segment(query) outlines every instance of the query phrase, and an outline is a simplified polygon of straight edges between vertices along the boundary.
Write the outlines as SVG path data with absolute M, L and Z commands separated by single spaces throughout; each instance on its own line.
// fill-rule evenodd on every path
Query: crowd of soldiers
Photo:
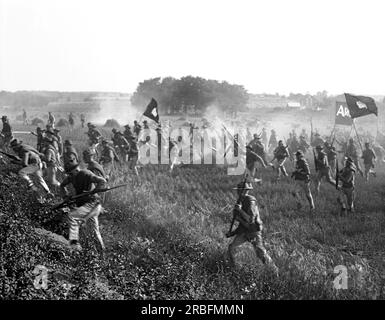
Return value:
M 268 139 L 265 127 L 260 134 L 253 134 L 247 129 L 246 164 L 244 179 L 236 188 L 239 197 L 234 210 L 234 220 L 240 223 L 235 231 L 230 230 L 226 235 L 230 237 L 235 236 L 229 247 L 230 260 L 234 262 L 235 248 L 247 241 L 252 243 L 258 256 L 264 262 L 277 269 L 263 246 L 262 235 L 262 224 L 255 198 L 247 193 L 253 189 L 253 183 L 262 183 L 262 179 L 257 177 L 258 163 L 264 168 L 272 167 L 276 174 L 277 181 L 289 176 L 285 166 L 287 159 L 295 161 L 295 168 L 291 176 L 307 198 L 311 212 L 316 209 L 311 189 L 311 176 L 310 167 L 306 155 L 314 156 L 315 173 L 315 194 L 319 195 L 321 182 L 325 180 L 339 191 L 338 202 L 343 213 L 354 212 L 355 175 L 358 171 L 368 182 L 370 175 L 376 176 L 374 169 L 376 154 L 367 141 L 361 156 L 364 166 L 364 171 L 360 168 L 359 153 L 352 137 L 346 144 L 335 138 L 322 139 L 320 134 L 316 132 L 309 137 L 304 129 L 298 139 L 295 131 L 290 132 L 288 140 L 279 140 L 273 128 Z M 94 124 L 87 122 L 88 147 L 81 153 L 87 169 L 80 169 L 81 158 L 70 139 L 63 142 L 59 129 L 55 128 L 55 117 L 49 112 L 48 122 L 44 130 L 39 127 L 33 133 L 37 138 L 36 149 L 13 137 L 12 129 L 6 116 L 2 117 L 3 126 L 1 134 L 3 154 L 7 154 L 11 149 L 17 156 L 10 155 L 13 162 L 23 166 L 18 173 L 36 195 L 39 202 L 50 201 L 59 191 L 66 200 L 69 196 L 68 185 L 72 185 L 75 192 L 75 197 L 88 192 L 94 188 L 100 189 L 105 188 L 118 163 L 128 163 L 128 168 L 138 175 L 139 148 L 145 145 L 159 149 L 163 138 L 160 124 L 156 129 L 158 136 L 158 145 L 152 144 L 149 136 L 143 133 L 150 129 L 146 119 L 141 126 L 136 120 L 132 129 L 128 124 L 124 126 L 124 131 L 113 128 L 111 140 L 104 137 Z M 86 222 L 90 222 L 101 251 L 105 248 L 100 232 L 98 218 L 103 209 L 98 194 L 94 194 L 84 197 L 79 197 L 69 211 L 69 242 L 72 248 L 80 251 L 79 236 L 79 227 Z M 169 138 L 168 149 L 170 157 L 170 172 L 177 164 L 182 142 L 181 134 L 177 139 Z M 338 171 L 338 153 L 342 153 L 345 161 L 342 169 Z M 69 116 L 70 127 L 74 125 L 74 117 L 72 112 Z M 81 123 L 84 128 L 85 116 L 81 115 Z M 190 127 L 190 137 L 195 127 L 192 123 Z M 335 143 L 341 145 L 341 150 L 336 150 Z M 64 179 L 57 178 L 60 173 Z M 46 194 L 42 195 L 40 189 Z

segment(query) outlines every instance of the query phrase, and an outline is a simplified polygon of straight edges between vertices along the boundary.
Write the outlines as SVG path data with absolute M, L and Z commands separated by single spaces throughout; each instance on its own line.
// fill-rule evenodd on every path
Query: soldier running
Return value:
M 9 151 L 9 145 L 11 141 L 13 138 L 12 129 L 9 123 L 8 117 L 6 116 L 2 116 L 2 120 L 3 126 L 2 130 L 0 134 L 0 138 L 2 139 L 2 143 L 1 147 L 7 152 Z
M 327 155 L 323 150 L 323 149 L 322 145 L 318 145 L 316 148 L 317 154 L 315 161 L 316 171 L 317 172 L 316 179 L 316 193 L 319 194 L 321 182 L 323 178 L 324 177 L 325 177 L 327 182 L 333 186 L 335 186 L 336 182 L 335 181 L 331 176 L 330 167 L 328 162 Z
M 110 177 L 114 169 L 115 165 L 115 161 L 119 162 L 119 160 L 113 147 L 109 145 L 109 141 L 104 139 L 103 141 L 102 139 L 102 147 L 101 156 L 99 160 L 99 162 L 103 167 L 106 174 Z
M 376 155 L 373 149 L 371 147 L 370 149 L 370 144 L 371 143 L 367 142 L 365 144 L 365 149 L 362 154 L 361 158 L 363 159 L 364 163 L 365 171 L 364 176 L 366 181 L 369 181 L 369 175 L 372 174 L 375 178 L 376 176 L 376 172 L 373 170 L 371 169 L 375 167 Z
M 53 196 L 48 186 L 44 180 L 42 171 L 43 165 L 38 151 L 32 147 L 23 143 L 17 139 L 13 139 L 10 144 L 10 146 L 20 159 L 20 164 L 24 167 L 19 170 L 18 174 L 20 178 L 27 182 L 29 188 L 37 194 L 38 201 L 42 202 L 43 200 L 42 196 L 40 195 L 38 187 L 35 186 L 33 180 L 28 176 L 32 175 L 35 176 L 39 186 L 41 186 L 45 190 L 47 198 L 52 198 Z
M 330 144 L 330 143 L 326 141 L 324 144 L 324 149 L 327 156 L 328 163 L 330 167 L 331 175 L 334 176 L 335 176 L 336 166 L 337 157 L 337 153 L 335 147 Z
M 232 265 L 236 267 L 235 259 L 236 249 L 245 242 L 249 242 L 252 244 L 257 256 L 264 264 L 268 264 L 273 269 L 276 274 L 278 274 L 278 269 L 264 247 L 262 235 L 263 226 L 256 200 L 256 198 L 248 194 L 249 190 L 253 189 L 251 184 L 244 181 L 239 183 L 235 189 L 238 193 L 238 200 L 233 211 L 233 217 L 234 221 L 238 221 L 239 224 L 236 230 L 232 231 L 233 223 L 232 224 L 229 232 L 226 233 L 226 237 L 235 237 L 228 247 L 229 258 Z
M 59 160 L 57 157 L 57 151 L 53 145 L 47 141 L 44 146 L 43 151 L 45 157 L 44 159 L 46 163 L 46 172 L 48 183 L 52 185 L 54 187 L 59 187 L 60 185 L 56 177 L 57 171 L 59 164 Z
M 98 217 L 102 211 L 102 207 L 99 196 L 96 194 L 77 198 L 74 206 L 68 214 L 69 222 L 69 243 L 72 248 L 76 250 L 81 250 L 81 246 L 79 242 L 79 229 L 84 224 L 90 223 L 94 234 L 98 242 L 98 249 L 101 251 L 105 250 L 104 243 L 100 231 Z M 79 167 L 79 163 L 74 155 L 70 157 L 65 164 L 65 169 L 68 175 L 68 177 L 62 182 L 60 187 L 66 199 L 69 197 L 69 193 L 66 188 L 70 183 L 74 188 L 76 196 L 95 189 L 100 189 L 105 187 L 107 182 L 106 179 L 96 175 L 88 170 L 81 170 Z
M 348 212 L 354 212 L 354 201 L 355 193 L 354 195 L 355 184 L 356 166 L 355 168 L 354 160 L 349 157 L 345 157 L 345 167 L 339 171 L 338 176 L 339 180 L 341 181 L 341 185 L 338 185 L 338 189 L 341 191 L 339 196 L 337 200 L 341 207 L 341 214 L 346 214 L 348 210 Z
M 296 163 L 295 170 L 291 175 L 298 183 L 304 191 L 310 206 L 310 209 L 313 210 L 315 209 L 313 198 L 310 188 L 310 169 L 307 161 L 304 157 L 304 153 L 300 150 L 299 150 L 295 153 L 296 159 Z M 298 195 L 296 192 L 296 197 L 298 197 Z
M 279 140 L 278 145 L 278 147 L 273 151 L 274 157 L 272 161 L 273 162 L 275 158 L 277 161 L 277 167 L 272 166 L 277 172 L 277 180 L 280 180 L 281 174 L 281 172 L 284 176 L 288 176 L 284 164 L 286 160 L 286 159 L 290 157 L 287 146 L 285 147 L 282 140 Z
M 50 126 L 53 130 L 55 126 L 55 118 L 51 112 L 50 111 L 48 117 L 48 121 L 47 125 Z
M 351 158 L 354 162 L 355 166 L 357 170 L 360 174 L 362 176 L 364 176 L 364 174 L 360 167 L 359 161 L 358 158 L 358 154 L 356 146 L 355 146 L 353 138 L 350 138 L 346 148 L 345 157 L 347 157 Z

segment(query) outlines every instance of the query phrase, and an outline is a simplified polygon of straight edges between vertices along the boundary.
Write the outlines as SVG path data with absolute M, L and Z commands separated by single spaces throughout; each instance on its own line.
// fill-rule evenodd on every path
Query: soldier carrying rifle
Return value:
M 65 198 L 64 203 L 69 201 L 71 198 L 66 187 L 71 184 L 74 188 L 76 197 L 77 196 L 85 194 L 84 196 L 76 198 L 68 215 L 69 219 L 69 243 L 72 248 L 76 250 L 82 250 L 79 241 L 79 230 L 81 225 L 88 222 L 92 225 L 92 230 L 98 241 L 98 249 L 102 252 L 105 248 L 104 243 L 100 233 L 98 217 L 102 210 L 102 206 L 100 203 L 100 198 L 95 194 L 86 195 L 95 188 L 97 190 L 105 188 L 107 181 L 102 177 L 96 175 L 88 170 L 81 170 L 79 167 L 79 163 L 76 157 L 73 155 L 66 159 L 68 160 L 64 164 L 66 173 L 69 175 L 60 185 L 63 194 Z
M 278 269 L 264 247 L 262 235 L 262 222 L 260 216 L 259 211 L 255 197 L 248 194 L 249 191 L 253 189 L 252 185 L 245 180 L 237 185 L 235 189 L 238 193 L 238 200 L 233 211 L 233 220 L 231 224 L 229 232 L 226 233 L 226 237 L 235 237 L 228 247 L 228 251 L 231 264 L 236 267 L 235 258 L 236 248 L 246 242 L 250 242 L 252 244 L 258 258 L 265 264 L 271 266 L 275 273 L 278 273 Z M 235 231 L 233 231 L 233 225 L 236 220 L 239 224 Z
M 319 193 L 320 189 L 321 182 L 324 177 L 328 183 L 334 186 L 335 186 L 336 181 L 332 178 L 330 168 L 327 157 L 327 155 L 323 150 L 323 146 L 319 144 L 316 148 L 317 152 L 317 155 L 314 154 L 315 167 L 317 175 L 316 176 L 316 190 L 317 194 Z
M 13 138 L 12 129 L 9 123 L 7 116 L 2 116 L 3 127 L 2 130 L 0 134 L 0 139 L 1 137 L 2 141 L 1 147 L 4 148 L 5 151 L 8 151 L 8 148 L 10 143 Z
M 347 210 L 349 212 L 354 212 L 354 197 L 355 181 L 355 177 L 357 169 L 352 158 L 346 156 L 345 161 L 345 167 L 337 173 L 337 180 L 336 185 L 337 189 L 341 191 L 341 192 L 337 200 L 341 206 L 341 213 L 345 214 Z M 341 181 L 341 184 L 338 182 Z
M 307 199 L 309 203 L 311 211 L 312 209 L 313 211 L 315 207 L 314 204 L 313 197 L 311 193 L 310 186 L 310 171 L 308 163 L 304 156 L 303 151 L 299 150 L 295 153 L 296 159 L 296 164 L 295 171 L 293 172 L 291 176 L 301 187 L 304 191 Z

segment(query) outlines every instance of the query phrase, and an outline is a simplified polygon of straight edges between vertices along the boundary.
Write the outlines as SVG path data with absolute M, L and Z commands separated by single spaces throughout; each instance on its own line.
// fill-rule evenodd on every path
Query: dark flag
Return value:
M 364 96 L 356 96 L 349 94 L 345 93 L 345 96 L 346 102 L 350 112 L 350 115 L 352 119 L 374 113 L 377 117 L 378 114 L 378 110 L 375 102 L 373 98 Z
M 142 114 L 145 116 L 153 120 L 158 123 L 159 123 L 159 121 L 158 106 L 157 101 L 153 98 L 152 98 L 146 109 L 146 111 Z

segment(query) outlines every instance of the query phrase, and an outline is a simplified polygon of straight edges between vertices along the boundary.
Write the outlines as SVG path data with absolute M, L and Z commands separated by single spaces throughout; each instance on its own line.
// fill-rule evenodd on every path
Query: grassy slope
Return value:
M 268 170 L 261 173 L 265 183 L 252 192 L 258 199 L 265 227 L 264 234 L 267 249 L 280 269 L 280 278 L 276 279 L 256 260 L 251 247 L 246 244 L 239 252 L 240 269 L 236 272 L 230 269 L 226 259 L 228 241 L 223 235 L 229 226 L 235 195 L 231 188 L 239 181 L 239 177 L 227 176 L 223 169 L 212 166 L 191 166 L 177 169 L 171 178 L 165 166 L 141 168 L 140 179 L 133 177 L 123 169 L 113 180 L 113 184 L 128 182 L 131 186 L 125 190 L 118 190 L 109 195 L 105 206 L 108 212 L 101 216 L 102 233 L 108 248 L 105 260 L 101 260 L 90 250 L 77 256 L 71 255 L 61 247 L 34 236 L 32 227 L 39 226 L 66 235 L 66 225 L 45 206 L 33 204 L 29 194 L 14 176 L 4 176 L 9 168 L 1 168 L 1 181 L 8 185 L 0 185 L 1 270 L 1 298 L 112 298 L 141 299 L 145 298 L 166 299 L 271 299 L 384 298 L 382 274 L 384 269 L 383 249 L 384 245 L 383 188 L 385 177 L 382 172 L 368 186 L 358 177 L 357 194 L 357 213 L 348 217 L 341 217 L 338 212 L 335 189 L 327 185 L 321 186 L 321 194 L 316 200 L 317 212 L 312 216 L 308 213 L 307 201 L 302 197 L 298 204 L 292 196 L 295 186 L 289 178 L 278 184 L 270 182 L 274 175 Z M 34 290 L 32 270 L 39 263 L 51 268 L 48 290 Z M 333 290 L 334 269 L 338 265 L 347 265 L 349 276 L 349 290 Z M 79 129 L 70 135 L 78 146 L 84 146 L 85 138 Z

